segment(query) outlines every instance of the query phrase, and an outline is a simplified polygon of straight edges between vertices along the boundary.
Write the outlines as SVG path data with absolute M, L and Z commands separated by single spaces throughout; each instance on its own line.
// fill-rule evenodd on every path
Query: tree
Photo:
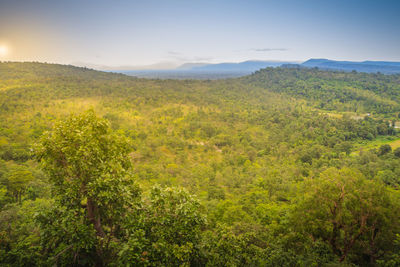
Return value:
M 394 151 L 394 155 L 399 158 L 400 156 L 400 147 L 396 148 Z
M 390 145 L 388 144 L 383 144 L 385 145 L 381 145 L 379 148 L 379 155 L 384 155 L 392 151 L 392 149 Z
M 131 236 L 120 252 L 120 264 L 124 266 L 131 264 L 136 266 L 140 265 L 153 266 L 188 266 L 199 257 L 199 250 L 198 246 L 200 239 L 201 229 L 205 224 L 205 217 L 201 214 L 200 203 L 184 189 L 178 188 L 162 188 L 159 186 L 155 186 L 151 189 L 149 198 L 145 200 L 146 205 L 143 206 L 144 213 L 140 220 L 142 225 L 130 227 Z M 132 224 L 137 223 L 132 219 Z
M 92 260 L 96 265 L 101 265 L 116 253 L 112 251 L 113 243 L 123 238 L 124 234 L 122 230 L 126 215 L 134 205 L 136 199 L 139 195 L 139 190 L 128 174 L 131 167 L 129 157 L 130 145 L 125 137 L 111 132 L 109 124 L 106 120 L 96 117 L 95 113 L 91 110 L 79 115 L 71 115 L 67 119 L 56 124 L 53 131 L 45 133 L 36 149 L 36 154 L 54 187 L 54 196 L 57 202 L 57 208 L 42 218 L 42 226 L 47 230 L 48 248 L 56 248 L 65 247 L 62 251 L 53 250 L 57 255 L 66 253 L 71 256 L 71 262 L 76 262 L 80 254 L 85 251 L 87 258 Z M 65 229 L 66 233 L 61 234 L 59 229 Z M 58 244 L 54 244 L 49 240 L 57 240 Z M 90 252 L 91 247 L 95 248 L 95 253 Z M 78 238 L 73 236 L 82 235 Z M 52 215 L 56 216 L 51 220 Z M 55 238 L 50 237 L 55 234 Z
M 363 260 L 362 255 L 369 259 L 367 264 L 375 262 L 379 257 L 383 256 L 383 251 L 389 251 L 395 238 L 395 234 L 398 229 L 398 207 L 392 201 L 388 191 L 382 184 L 365 179 L 360 172 L 347 168 L 340 170 L 331 168 L 321 173 L 321 176 L 310 183 L 303 199 L 299 204 L 293 217 L 297 230 L 309 236 L 315 241 L 322 240 L 330 245 L 333 253 L 337 255 L 340 261 L 344 261 L 350 255 L 359 262 Z
M 21 203 L 22 199 L 22 194 L 24 194 L 28 185 L 28 183 L 34 179 L 32 173 L 25 167 L 16 165 L 12 168 L 10 172 L 7 176 L 7 183 L 8 191 L 12 194 L 15 199 L 15 201 Z

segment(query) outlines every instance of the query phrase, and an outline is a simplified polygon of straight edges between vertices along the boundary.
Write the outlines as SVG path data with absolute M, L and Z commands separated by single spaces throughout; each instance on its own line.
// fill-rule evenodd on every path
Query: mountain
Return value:
M 135 69 L 122 71 L 119 72 L 132 76 L 143 78 L 168 79 L 221 79 L 245 76 L 250 74 L 258 70 L 268 67 L 278 67 L 284 64 L 293 64 L 292 62 L 270 61 L 248 61 L 236 63 L 220 63 L 216 64 L 202 63 L 186 63 L 181 65 L 174 69 L 145 69 L 139 70 Z
M 325 59 L 311 59 L 301 64 L 301 65 L 307 67 L 317 67 L 321 69 L 329 70 L 352 71 L 354 70 L 360 72 L 374 73 L 379 72 L 386 74 L 400 73 L 400 62 L 373 61 L 354 62 L 352 61 L 337 61 Z
M 185 79 L 208 80 L 215 80 L 222 79 L 239 77 L 247 75 L 252 72 L 240 71 L 222 71 L 204 70 L 182 69 L 174 69 L 172 70 L 141 70 L 119 71 L 119 72 L 130 76 L 134 76 L 138 78 L 163 79 L 176 79 L 180 80 Z
M 156 64 L 144 66 L 123 66 L 115 67 L 103 66 L 80 63 L 78 65 L 100 70 L 117 72 L 132 76 L 143 78 L 168 79 L 221 79 L 245 76 L 264 68 L 271 67 L 296 68 L 317 68 L 325 70 L 333 70 L 350 72 L 354 70 L 359 72 L 391 74 L 400 73 L 400 62 L 376 61 L 352 62 L 354 61 L 337 61 L 326 59 L 310 59 L 302 63 L 282 61 L 266 61 L 252 60 L 235 63 L 230 62 L 213 64 L 209 63 L 202 63 L 190 62 L 177 66 L 176 63 L 166 62 L 161 62 Z
M 98 65 L 80 62 L 76 62 L 71 65 L 73 65 L 106 71 L 112 71 L 140 77 L 151 78 L 193 78 L 197 79 L 199 74 L 204 79 L 219 77 L 220 78 L 236 77 L 243 76 L 264 68 L 271 67 L 298 68 L 302 67 L 315 68 L 315 67 L 326 70 L 351 71 L 355 70 L 359 72 L 393 74 L 400 73 L 400 62 L 380 61 L 365 61 L 361 62 L 347 61 L 338 61 L 326 59 L 310 59 L 302 63 L 283 61 L 269 61 L 251 60 L 237 63 L 231 62 L 211 64 L 212 63 L 201 63 L 191 62 L 180 65 L 172 62 L 160 62 L 155 64 L 142 66 L 113 66 Z
M 176 70 L 190 70 L 196 67 L 202 67 L 210 64 L 208 63 L 185 63 L 181 65 L 176 68 Z
M 286 64 L 293 63 L 293 62 L 270 61 L 243 61 L 245 62 L 233 63 L 228 63 L 210 64 L 202 66 L 196 66 L 192 68 L 192 70 L 205 71 L 237 71 L 250 73 L 266 67 L 278 67 L 282 65 L 282 64 Z

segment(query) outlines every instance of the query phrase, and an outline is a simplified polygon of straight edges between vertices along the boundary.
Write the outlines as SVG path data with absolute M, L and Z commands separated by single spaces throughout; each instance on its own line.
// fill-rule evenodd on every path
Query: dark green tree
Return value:
M 314 240 L 322 240 L 328 244 L 341 262 L 349 258 L 362 265 L 375 263 L 378 258 L 383 256 L 383 251 L 390 251 L 398 230 L 398 212 L 399 208 L 398 204 L 393 202 L 388 190 L 381 184 L 365 179 L 360 172 L 347 168 L 340 170 L 330 168 L 322 173 L 320 178 L 313 180 L 307 188 L 303 199 L 299 204 L 294 214 L 294 224 L 300 231 L 309 236 Z
M 381 145 L 379 148 L 379 155 L 384 155 L 392 151 L 392 149 L 390 145 L 388 144 L 383 144 L 385 145 Z

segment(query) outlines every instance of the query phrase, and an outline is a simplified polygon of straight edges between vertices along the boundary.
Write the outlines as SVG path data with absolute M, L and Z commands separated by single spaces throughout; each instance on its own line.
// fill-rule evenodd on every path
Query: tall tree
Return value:
M 304 199 L 297 206 L 294 218 L 294 224 L 307 235 L 312 237 L 312 241 L 321 240 L 327 242 L 340 261 L 345 261 L 352 253 L 352 257 L 361 257 L 356 261 L 362 261 L 362 255 L 369 259 L 369 263 L 374 263 L 379 257 L 383 256 L 383 251 L 389 251 L 395 239 L 398 229 L 398 216 L 399 206 L 394 204 L 388 190 L 381 184 L 365 179 L 362 174 L 358 171 L 347 168 L 340 170 L 330 168 L 323 172 L 320 177 L 312 181 L 304 195 Z
M 94 246 L 93 261 L 98 265 L 102 265 L 112 254 L 112 244 L 119 241 L 123 236 L 122 226 L 127 215 L 140 193 L 128 174 L 131 167 L 129 158 L 130 146 L 126 138 L 121 135 L 112 133 L 108 121 L 97 117 L 92 110 L 80 115 L 73 115 L 55 125 L 54 130 L 45 134 L 36 148 L 37 155 L 54 186 L 54 195 L 58 204 L 56 213 L 65 212 L 54 217 L 55 221 L 43 219 L 44 227 L 50 229 L 65 228 L 69 234 L 57 235 L 58 239 L 51 238 L 53 231 L 47 231 L 50 240 L 57 240 L 65 246 L 54 244 L 48 245 L 60 248 L 64 247 L 63 251 L 57 251 L 57 257 L 69 251 L 73 252 L 75 261 L 79 257 L 79 253 L 83 250 L 90 252 L 90 248 Z M 84 235 L 77 239 L 73 237 L 75 233 Z M 67 222 L 65 218 L 71 219 Z

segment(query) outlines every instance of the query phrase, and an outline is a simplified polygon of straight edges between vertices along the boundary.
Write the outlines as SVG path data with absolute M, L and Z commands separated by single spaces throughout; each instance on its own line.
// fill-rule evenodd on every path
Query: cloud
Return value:
M 288 51 L 288 49 L 286 48 L 252 48 L 254 49 L 250 49 L 250 51 L 261 52 L 265 52 L 280 51 Z

